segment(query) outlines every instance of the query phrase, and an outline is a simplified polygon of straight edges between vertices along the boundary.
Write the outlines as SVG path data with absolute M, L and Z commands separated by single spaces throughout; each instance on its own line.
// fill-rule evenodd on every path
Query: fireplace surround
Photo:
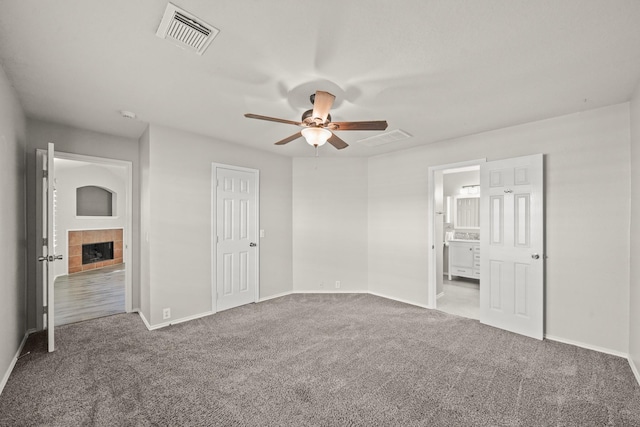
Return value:
M 122 263 L 123 261 L 123 229 L 102 229 L 100 230 L 92 230 L 68 231 L 68 273 L 71 274 L 91 270 Z M 83 246 L 88 248 L 92 245 L 96 245 L 90 253 L 85 254 L 83 250 Z M 83 257 L 86 259 L 83 264 Z M 95 252 L 100 252 L 100 256 Z M 107 247 L 110 243 L 111 247 Z M 108 259 L 109 255 L 112 259 Z

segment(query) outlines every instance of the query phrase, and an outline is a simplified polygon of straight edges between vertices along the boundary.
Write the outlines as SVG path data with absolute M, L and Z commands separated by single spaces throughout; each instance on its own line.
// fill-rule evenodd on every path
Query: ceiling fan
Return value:
M 303 127 L 304 129 L 290 136 L 275 143 L 275 145 L 283 145 L 301 137 L 304 137 L 308 143 L 316 148 L 328 142 L 336 148 L 341 149 L 345 148 L 349 145 L 331 131 L 372 130 L 385 130 L 388 126 L 386 121 L 332 122 L 329 112 L 336 97 L 328 92 L 318 90 L 309 97 L 314 108 L 304 112 L 300 122 L 247 113 L 244 117 L 294 125 Z

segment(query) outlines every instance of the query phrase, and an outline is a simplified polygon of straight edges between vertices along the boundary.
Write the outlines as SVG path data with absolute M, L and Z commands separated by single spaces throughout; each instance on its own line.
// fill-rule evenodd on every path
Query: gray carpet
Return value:
M 43 341 L 36 336 L 29 343 L 30 353 L 19 360 L 0 398 L 0 425 L 57 426 L 91 425 L 254 426 L 640 426 L 640 391 L 627 360 L 559 343 L 533 340 L 479 324 L 479 322 L 363 294 L 317 295 L 292 295 L 227 311 L 209 317 L 149 332 L 136 314 L 120 314 L 57 328 L 57 352 L 46 354 Z

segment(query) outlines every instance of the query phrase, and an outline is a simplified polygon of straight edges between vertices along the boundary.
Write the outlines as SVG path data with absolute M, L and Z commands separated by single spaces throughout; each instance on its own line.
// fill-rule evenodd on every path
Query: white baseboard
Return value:
M 152 330 L 153 329 L 152 327 L 145 317 L 141 310 L 134 310 L 134 312 L 137 312 L 140 317 L 148 330 Z
M 628 360 L 633 373 L 639 385 L 640 385 L 640 372 L 631 357 L 629 357 Z
M 430 308 L 429 306 L 422 304 L 406 300 L 397 298 L 382 294 L 374 292 L 369 292 L 366 292 L 372 295 L 384 298 L 415 306 L 428 309 Z
M 285 292 L 269 296 L 261 298 L 257 301 L 258 303 L 285 296 L 290 295 L 294 292 L 292 291 L 289 291 Z
M 209 311 L 203 313 L 174 320 L 168 323 L 168 325 L 174 325 L 201 318 L 209 316 L 215 314 L 215 312 L 213 311 Z M 167 323 L 162 325 L 167 326 Z
M 549 340 L 563 343 L 572 345 L 590 350 L 625 358 L 628 359 L 628 354 L 623 352 L 593 345 L 580 342 L 559 337 L 551 335 L 545 334 L 544 338 Z
M 333 289 L 328 290 L 293 290 L 290 294 L 352 294 L 357 293 L 355 294 L 370 293 L 365 290 L 351 290 Z
M 16 352 L 14 357 L 11 362 L 0 383 L 0 394 L 1 394 L 8 381 L 8 380 L 23 349 L 30 334 L 31 334 L 37 331 L 34 329 L 30 329 L 26 331 L 24 336 Z
M 215 314 L 215 312 L 211 311 L 206 312 L 190 316 L 185 317 L 154 325 L 151 325 L 147 320 L 141 311 L 137 311 L 142 320 L 149 331 L 155 330 L 193 320 Z

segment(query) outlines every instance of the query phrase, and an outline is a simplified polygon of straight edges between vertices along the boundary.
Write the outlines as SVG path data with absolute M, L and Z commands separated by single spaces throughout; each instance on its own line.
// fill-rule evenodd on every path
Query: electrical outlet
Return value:
M 163 311 L 163 320 L 170 319 L 171 316 L 171 312 L 170 308 L 164 308 Z
M 341 284 L 341 283 L 340 281 L 336 281 L 335 284 L 335 288 L 340 288 Z

